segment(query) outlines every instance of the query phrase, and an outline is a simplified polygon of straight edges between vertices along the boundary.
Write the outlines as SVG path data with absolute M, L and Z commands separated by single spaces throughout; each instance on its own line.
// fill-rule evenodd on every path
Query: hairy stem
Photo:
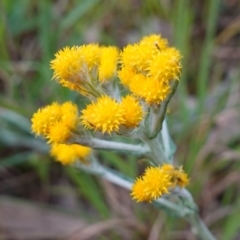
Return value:
M 150 152 L 150 151 L 149 147 L 145 144 L 131 144 L 120 142 L 109 141 L 100 139 L 94 138 L 90 136 L 81 136 L 75 135 L 71 142 L 72 143 L 74 143 L 90 147 L 96 149 L 110 150 L 114 150 L 120 152 L 130 152 L 131 154 L 140 155 L 145 155 Z
M 199 236 L 201 240 L 216 240 L 216 239 L 209 230 L 199 216 L 195 214 L 195 215 L 188 216 L 186 219 L 191 225 L 192 227 L 192 231 L 198 236 Z

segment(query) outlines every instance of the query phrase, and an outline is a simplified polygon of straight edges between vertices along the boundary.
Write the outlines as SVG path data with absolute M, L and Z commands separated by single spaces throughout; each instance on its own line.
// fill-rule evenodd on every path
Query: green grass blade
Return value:
M 103 195 L 99 188 L 93 179 L 94 178 L 90 175 L 85 173 L 78 170 L 76 170 L 70 167 L 66 167 L 66 171 L 71 180 L 78 186 L 80 193 L 85 196 L 84 197 L 88 199 L 90 204 L 97 209 L 100 214 L 105 217 L 109 216 L 109 211 L 104 199 Z
M 209 73 L 211 62 L 211 54 L 212 50 L 215 31 L 216 30 L 218 13 L 219 13 L 220 0 L 216 0 L 214 1 L 207 1 L 206 7 L 208 8 L 208 15 L 206 25 L 207 25 L 206 34 L 206 35 L 201 52 L 202 52 L 201 58 L 199 66 L 199 70 L 197 82 L 197 92 L 199 101 L 198 110 L 201 111 L 204 106 L 204 101 L 206 97 L 208 86 L 209 77 Z
M 89 0 L 87 1 L 77 1 L 78 5 L 72 8 L 72 9 L 64 19 L 61 23 L 60 29 L 63 31 L 68 28 L 75 24 L 77 21 L 93 7 L 100 1 L 98 0 Z
M 174 44 L 180 51 L 183 57 L 182 60 L 182 73 L 179 86 L 178 87 L 178 91 L 180 103 L 180 108 L 181 118 L 185 126 L 188 121 L 188 115 L 189 115 L 187 106 L 186 102 L 188 97 L 187 89 L 188 85 L 187 80 L 187 74 L 189 70 L 188 67 L 188 62 L 191 61 L 191 57 L 189 53 L 190 51 L 190 41 L 193 24 L 193 9 L 191 5 L 191 0 L 186 0 L 184 1 L 176 1 L 172 15 L 173 20 L 174 32 Z

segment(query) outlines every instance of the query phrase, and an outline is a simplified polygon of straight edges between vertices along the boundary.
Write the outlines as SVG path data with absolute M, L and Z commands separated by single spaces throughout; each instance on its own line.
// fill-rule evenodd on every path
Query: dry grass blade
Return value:
M 152 227 L 149 234 L 148 239 L 149 240 L 158 240 L 162 229 L 164 225 L 165 217 L 164 215 L 164 218 L 162 214 L 159 214 L 157 218 L 152 226 Z

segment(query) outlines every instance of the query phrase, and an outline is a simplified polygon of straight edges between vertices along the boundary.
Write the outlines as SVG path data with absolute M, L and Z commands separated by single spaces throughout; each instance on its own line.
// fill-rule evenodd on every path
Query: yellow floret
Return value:
M 160 51 L 161 51 L 167 48 L 168 47 L 168 43 L 167 39 L 162 38 L 161 35 L 153 34 L 152 35 L 146 36 L 141 39 L 140 44 L 140 45 L 145 47 L 148 48 L 153 55 Z

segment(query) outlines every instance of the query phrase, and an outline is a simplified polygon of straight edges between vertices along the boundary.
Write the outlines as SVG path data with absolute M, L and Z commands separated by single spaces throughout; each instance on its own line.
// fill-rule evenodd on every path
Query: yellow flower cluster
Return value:
M 169 164 L 165 164 L 160 167 L 148 167 L 142 176 L 137 179 L 132 188 L 131 196 L 138 202 L 142 202 L 145 201 L 150 202 L 153 200 L 155 200 L 165 194 L 169 193 L 169 190 L 173 189 L 174 187 L 178 186 L 182 188 L 189 184 L 189 180 L 187 174 L 183 172 L 182 168 L 176 168 Z
M 87 158 L 90 154 L 91 152 L 91 148 L 79 145 L 80 144 L 68 144 L 70 145 L 64 144 L 53 144 L 51 148 L 51 155 L 58 161 L 65 165 L 74 163 L 76 160 L 80 160 L 82 163 L 86 164 L 87 162 Z
M 80 160 L 84 163 L 86 163 L 87 158 L 91 151 L 91 148 L 83 146 L 76 144 L 63 144 L 67 141 L 72 137 L 72 132 L 76 129 L 79 122 L 78 109 L 76 105 L 70 102 L 66 102 L 61 105 L 55 102 L 54 103 L 38 110 L 33 116 L 31 120 L 32 122 L 32 130 L 36 135 L 40 135 L 47 139 L 49 144 L 51 144 L 51 154 L 55 159 L 63 164 L 69 164 L 73 163 L 77 160 Z
M 137 127 L 144 115 L 143 110 L 141 106 L 137 100 L 132 96 L 128 95 L 119 103 L 110 97 L 108 96 L 103 96 L 97 99 L 97 101 L 92 103 L 87 106 L 87 108 L 82 111 L 81 122 L 85 127 L 90 129 L 102 131 L 104 133 L 118 132 L 121 126 L 130 127 Z
M 155 104 L 159 105 L 171 93 L 172 81 L 179 80 L 181 68 L 180 61 L 180 53 L 174 48 L 169 47 L 167 40 L 158 35 L 151 35 L 143 38 L 139 43 L 127 45 L 120 53 L 117 47 L 111 46 L 106 47 L 95 44 L 91 44 L 79 46 L 66 47 L 56 53 L 54 58 L 50 64 L 53 71 L 53 78 L 62 85 L 76 91 L 89 98 L 91 102 L 82 111 L 79 117 L 77 106 L 71 102 L 67 102 L 63 104 L 54 103 L 38 110 L 32 117 L 32 130 L 36 135 L 40 135 L 47 139 L 49 144 L 65 144 L 71 137 L 73 132 L 79 124 L 88 129 L 110 134 L 115 132 L 124 133 L 138 127 L 144 117 L 143 102 L 149 105 Z M 124 97 L 117 96 L 115 99 L 107 93 L 117 86 L 117 81 L 112 84 L 115 77 L 119 77 L 121 83 L 130 90 L 131 94 Z M 57 156 L 55 150 L 53 155 L 63 163 L 72 162 L 71 159 L 75 159 L 75 155 L 71 153 L 68 160 L 64 155 L 65 149 L 70 148 L 70 146 L 57 145 L 52 148 L 64 153 Z M 69 152 L 76 148 L 72 146 Z
M 80 46 L 67 47 L 61 50 L 55 55 L 55 59 L 51 61 L 51 67 L 54 71 L 53 78 L 58 82 L 64 86 L 77 91 L 86 96 L 92 95 L 96 95 L 96 90 L 94 90 L 99 84 L 112 78 L 116 73 L 117 69 L 118 49 L 115 47 L 110 46 L 108 47 L 102 47 L 97 44 L 89 44 Z
M 40 135 L 47 139 L 49 143 L 62 143 L 68 140 L 72 136 L 72 131 L 76 128 L 78 121 L 78 109 L 76 105 L 70 102 L 67 102 L 61 105 L 57 103 L 54 103 L 38 110 L 33 116 L 31 120 L 32 122 L 32 130 L 36 135 Z
M 164 101 L 171 91 L 171 82 L 174 80 L 179 80 L 181 70 L 181 66 L 180 62 L 181 56 L 177 49 L 168 47 L 168 42 L 159 35 L 152 35 L 143 38 L 139 43 L 129 45 L 124 48 L 120 55 L 121 68 L 118 72 L 118 75 L 123 85 L 129 88 L 132 93 L 145 101 L 148 105 L 155 104 L 159 105 L 163 101 Z

